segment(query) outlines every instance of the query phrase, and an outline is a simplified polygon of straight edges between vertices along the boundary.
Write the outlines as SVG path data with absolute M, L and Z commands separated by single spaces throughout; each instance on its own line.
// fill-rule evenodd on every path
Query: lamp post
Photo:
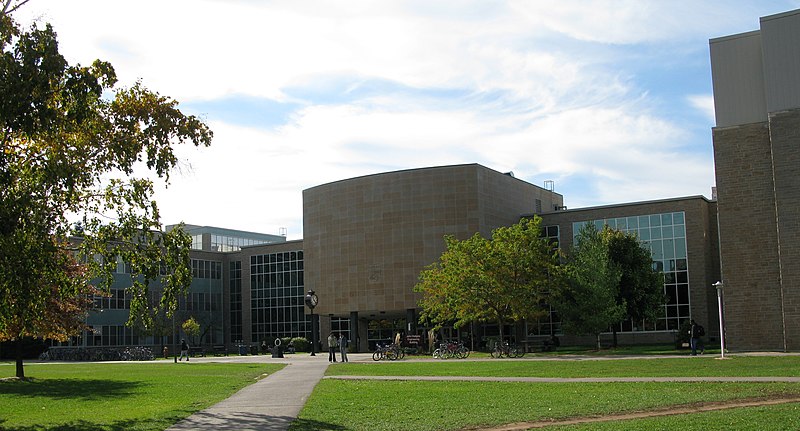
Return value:
M 719 321 L 720 333 L 721 359 L 724 359 L 724 352 L 725 348 L 723 315 L 722 296 L 723 284 L 720 280 L 715 283 L 711 287 L 715 287 L 717 292 L 718 304 Z
M 312 351 L 310 356 L 316 356 L 317 334 L 315 328 L 314 312 L 314 308 L 318 305 L 318 298 L 313 289 L 309 289 L 305 297 L 305 303 L 307 307 L 309 307 L 311 314 L 311 337 Z

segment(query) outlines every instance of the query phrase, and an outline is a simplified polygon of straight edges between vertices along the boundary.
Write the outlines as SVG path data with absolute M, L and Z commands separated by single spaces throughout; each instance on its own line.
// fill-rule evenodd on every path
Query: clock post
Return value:
M 311 343 L 312 349 L 310 356 L 316 356 L 317 336 L 316 324 L 314 317 L 314 309 L 318 303 L 318 298 L 313 289 L 309 289 L 305 297 L 305 302 L 306 306 L 310 309 L 311 315 Z

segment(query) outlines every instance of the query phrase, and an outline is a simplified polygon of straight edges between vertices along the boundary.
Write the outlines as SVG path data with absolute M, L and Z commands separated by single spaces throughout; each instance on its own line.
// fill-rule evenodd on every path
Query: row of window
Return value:
M 262 255 L 257 255 L 251 256 L 251 265 L 257 265 L 275 263 L 298 261 L 303 261 L 303 251 L 292 251 L 290 252 L 274 253 Z
M 211 250 L 213 251 L 228 252 L 241 250 L 241 247 L 271 243 L 271 241 L 255 239 L 212 234 L 211 237 Z
M 231 337 L 235 340 L 242 340 L 242 266 L 241 261 L 232 261 L 229 266 L 230 288 L 230 317 Z
M 250 263 L 251 280 L 252 340 L 256 342 L 267 337 L 285 337 L 308 336 L 307 330 L 309 326 L 304 306 L 304 286 L 303 251 L 291 251 L 251 256 Z
M 191 259 L 192 277 L 200 279 L 216 279 L 218 280 L 222 278 L 222 263 L 218 261 L 212 261 L 195 259 Z

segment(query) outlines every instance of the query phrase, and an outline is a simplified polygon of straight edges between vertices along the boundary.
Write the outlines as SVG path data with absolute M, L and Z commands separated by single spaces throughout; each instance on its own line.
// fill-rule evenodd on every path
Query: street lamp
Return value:
M 314 308 L 318 305 L 318 298 L 313 289 L 309 289 L 305 297 L 305 302 L 306 306 L 310 308 L 311 314 L 311 337 L 312 351 L 310 356 L 316 356 L 317 334 L 315 328 L 314 312 Z
M 720 334 L 721 359 L 724 359 L 725 344 L 724 339 L 724 331 L 722 297 L 723 284 L 720 280 L 715 283 L 711 287 L 715 287 L 717 292 L 719 320 Z

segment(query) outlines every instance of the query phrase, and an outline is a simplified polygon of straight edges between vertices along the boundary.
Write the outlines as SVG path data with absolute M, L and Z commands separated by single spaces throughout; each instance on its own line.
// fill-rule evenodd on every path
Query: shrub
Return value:
M 306 338 L 302 337 L 294 337 L 296 338 L 287 339 L 286 346 L 288 346 L 288 340 L 292 343 L 296 351 L 303 352 L 310 352 L 311 348 L 311 344 Z

